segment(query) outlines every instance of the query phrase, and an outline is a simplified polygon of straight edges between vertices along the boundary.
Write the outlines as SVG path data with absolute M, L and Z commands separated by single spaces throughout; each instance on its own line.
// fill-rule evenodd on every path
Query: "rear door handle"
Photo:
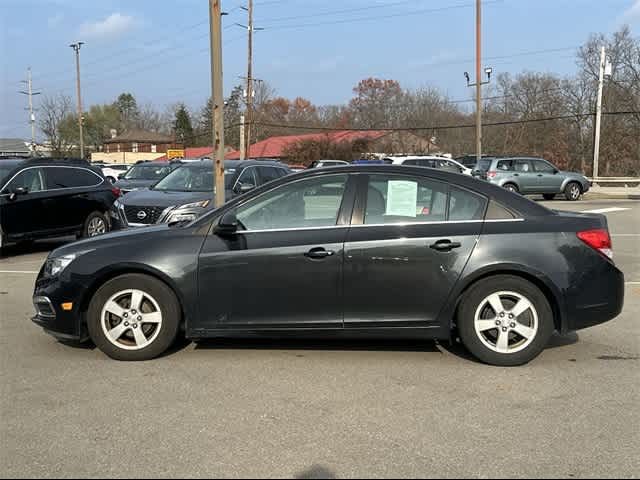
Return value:
M 447 252 L 453 249 L 461 247 L 461 243 L 457 242 L 451 242 L 451 240 L 443 239 L 444 240 L 439 240 L 430 246 L 430 248 L 436 250 L 440 252 Z
M 334 251 L 328 250 L 322 247 L 318 247 L 310 250 L 304 254 L 307 257 L 313 259 L 323 259 L 334 255 L 335 253 Z

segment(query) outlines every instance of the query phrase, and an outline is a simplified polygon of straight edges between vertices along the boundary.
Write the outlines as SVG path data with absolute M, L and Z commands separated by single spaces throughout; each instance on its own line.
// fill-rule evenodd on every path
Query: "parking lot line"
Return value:
M 40 272 L 36 271 L 26 271 L 8 270 L 0 270 L 0 274 L 37 274 Z
M 614 207 L 611 207 L 607 208 L 582 211 L 581 213 L 598 213 L 600 214 L 605 213 L 609 213 L 623 211 L 630 210 L 630 208 Z

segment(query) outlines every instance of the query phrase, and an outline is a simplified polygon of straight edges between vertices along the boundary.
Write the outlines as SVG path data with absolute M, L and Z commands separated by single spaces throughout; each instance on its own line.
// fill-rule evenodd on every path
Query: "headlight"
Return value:
M 167 221 L 167 223 L 176 222 L 188 221 L 192 221 L 196 219 L 198 216 L 194 213 L 183 213 L 177 212 L 170 215 Z
M 51 277 L 56 276 L 62 272 L 71 262 L 77 258 L 79 254 L 71 254 L 59 257 L 47 259 L 44 270 L 45 276 Z
M 176 208 L 178 209 L 182 209 L 195 208 L 201 207 L 199 208 L 205 208 L 212 202 L 209 200 L 203 200 L 205 201 L 196 202 L 183 205 L 182 205 Z

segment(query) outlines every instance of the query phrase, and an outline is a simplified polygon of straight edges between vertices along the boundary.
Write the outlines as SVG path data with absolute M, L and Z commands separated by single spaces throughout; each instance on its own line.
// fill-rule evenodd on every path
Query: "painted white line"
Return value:
M 23 271 L 5 270 L 0 270 L 0 274 L 37 274 L 40 272 L 36 271 Z
M 600 214 L 607 213 L 630 210 L 630 208 L 614 207 L 609 207 L 611 208 L 606 208 L 590 210 L 583 211 L 580 213 L 596 213 Z
M 640 285 L 640 281 L 635 282 L 631 281 L 633 282 L 625 282 L 626 285 Z
M 611 234 L 612 237 L 636 237 L 640 236 L 640 234 Z

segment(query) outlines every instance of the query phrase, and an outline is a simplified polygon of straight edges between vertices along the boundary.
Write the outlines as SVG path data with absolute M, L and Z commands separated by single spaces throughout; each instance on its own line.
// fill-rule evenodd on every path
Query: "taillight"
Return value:
M 596 229 L 578 232 L 577 233 L 577 237 L 592 248 L 598 251 L 610 259 L 613 259 L 612 242 L 609 233 L 606 229 Z
M 489 178 L 493 178 L 496 177 L 497 173 L 496 171 L 488 171 L 487 173 L 487 177 Z
M 117 197 L 120 197 L 122 193 L 120 188 L 113 186 L 111 188 L 112 193 Z

